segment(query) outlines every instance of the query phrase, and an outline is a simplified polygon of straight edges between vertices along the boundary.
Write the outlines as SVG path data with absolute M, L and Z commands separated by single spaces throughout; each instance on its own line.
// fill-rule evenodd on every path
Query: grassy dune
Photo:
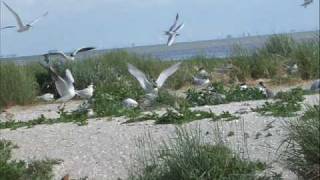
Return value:
M 165 86 L 171 89 L 178 89 L 182 87 L 190 85 L 192 77 L 199 67 L 203 67 L 210 72 L 214 81 L 224 80 L 226 82 L 230 82 L 245 81 L 260 78 L 269 78 L 275 81 L 287 80 L 292 78 L 299 79 L 314 79 L 319 78 L 319 41 L 297 42 L 286 36 L 273 36 L 267 42 L 264 48 L 258 50 L 252 55 L 240 47 L 235 47 L 234 54 L 231 58 L 221 59 L 215 58 L 195 57 L 185 61 L 180 69 L 174 76 L 170 77 Z M 89 84 L 93 82 L 96 86 L 97 91 L 96 95 L 107 93 L 113 95 L 117 100 L 129 97 L 136 98 L 140 97 L 143 93 L 136 80 L 127 72 L 127 62 L 132 63 L 155 79 L 160 72 L 174 62 L 166 62 L 146 56 L 144 57 L 119 51 L 115 51 L 93 59 L 88 59 L 81 61 L 62 63 L 56 58 L 53 62 L 60 72 L 63 74 L 65 68 L 70 68 L 75 78 L 75 85 L 77 89 L 85 88 Z M 37 64 L 32 63 L 22 66 L 10 63 L 0 62 L 0 108 L 10 105 L 19 104 L 28 104 L 33 102 L 35 96 L 41 94 L 48 92 L 56 94 L 55 88 L 47 71 Z M 298 72 L 294 74 L 289 74 L 285 67 L 296 63 L 299 67 Z M 231 64 L 233 68 L 224 75 L 219 74 L 217 69 Z

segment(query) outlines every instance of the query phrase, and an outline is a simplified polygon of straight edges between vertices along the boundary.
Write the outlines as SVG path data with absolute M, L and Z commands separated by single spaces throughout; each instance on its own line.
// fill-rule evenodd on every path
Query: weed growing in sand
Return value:
M 222 120 L 226 121 L 230 121 L 235 120 L 240 118 L 240 117 L 232 115 L 229 111 L 223 111 L 222 114 L 218 115 L 212 114 L 212 120 L 215 121 Z
M 212 117 L 212 113 L 200 111 L 192 111 L 188 108 L 186 107 L 182 107 L 184 108 L 177 109 L 171 108 L 167 108 L 165 113 L 163 115 L 159 115 L 156 113 L 146 114 L 138 117 L 132 118 L 125 123 L 130 123 L 143 121 L 150 120 L 155 120 L 156 125 L 157 124 L 181 124 L 197 120 L 199 120 Z
M 163 141 L 159 146 L 159 142 L 154 142 L 151 138 L 143 141 L 143 140 L 138 144 L 141 154 L 136 165 L 131 170 L 129 178 L 131 180 L 140 180 L 151 179 L 155 180 L 176 179 L 183 179 L 187 180 L 196 179 L 252 179 L 252 180 L 257 178 L 256 174 L 266 168 L 265 164 L 260 162 L 247 161 L 242 159 L 223 144 L 212 145 L 204 142 L 204 138 L 200 132 L 194 132 L 181 129 L 177 129 L 174 137 L 170 137 L 168 141 Z
M 32 161 L 27 163 L 27 162 L 21 160 L 19 161 L 15 160 L 11 160 L 11 156 L 12 150 L 13 148 L 17 148 L 17 146 L 15 146 L 9 141 L 4 140 L 0 140 L 0 180 L 8 180 L 12 179 L 16 180 L 37 179 L 52 179 L 53 177 L 53 173 L 52 171 L 53 165 L 59 164 L 59 160 L 49 160 L 51 159 Z
M 60 111 L 58 112 L 60 115 L 60 117 L 55 119 L 51 119 L 47 118 L 42 115 L 38 118 L 33 120 L 27 121 L 12 121 L 0 122 L 0 129 L 7 129 L 5 128 L 15 129 L 23 127 L 27 127 L 30 128 L 36 125 L 46 124 L 65 123 L 75 123 L 79 125 L 85 125 L 88 123 L 87 120 L 87 112 L 85 111 L 77 111 L 71 112 L 69 113 L 64 111 L 64 109 L 60 109 Z
M 287 129 L 289 133 L 287 139 L 288 147 L 284 154 L 286 160 L 289 168 L 291 170 L 305 179 L 320 179 L 320 123 L 319 119 L 320 115 L 320 108 L 319 104 L 314 106 L 309 106 L 303 116 L 295 120 L 289 122 Z
M 255 111 L 261 113 L 259 114 L 265 115 L 281 117 L 286 117 L 295 116 L 297 111 L 301 110 L 301 103 L 304 99 L 303 95 L 304 93 L 302 89 L 300 88 L 296 88 L 294 89 L 293 89 L 288 92 L 284 92 L 278 93 L 276 97 L 278 99 L 274 102 L 265 102 L 265 104 L 261 107 L 256 108 Z

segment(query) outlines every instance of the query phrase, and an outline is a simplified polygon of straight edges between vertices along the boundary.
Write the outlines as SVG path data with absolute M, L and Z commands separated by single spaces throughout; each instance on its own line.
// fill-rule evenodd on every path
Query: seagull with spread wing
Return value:
M 177 14 L 173 25 L 170 27 L 168 31 L 165 31 L 165 35 L 169 35 L 168 36 L 167 46 L 171 46 L 174 42 L 176 38 L 176 37 L 180 35 L 178 32 L 179 31 L 184 27 L 184 23 L 183 23 L 178 26 L 177 27 L 177 23 L 179 19 L 179 14 Z
M 68 55 L 65 53 L 61 51 L 53 52 L 48 53 L 48 55 L 58 55 L 69 61 L 74 61 L 75 59 L 75 57 L 78 53 L 91 50 L 95 49 L 95 47 L 82 47 L 80 48 L 79 48 L 74 51 L 69 55 Z
M 76 94 L 76 93 L 73 83 L 74 85 L 74 79 L 72 74 L 70 70 L 68 69 L 66 69 L 65 74 L 65 78 L 63 78 L 60 76 L 58 74 L 55 69 L 51 66 L 49 66 L 48 69 L 50 72 L 53 80 L 54 80 L 56 88 L 58 93 L 61 96 L 58 100 L 57 98 L 57 102 L 62 102 L 64 103 L 72 99 Z
M 156 82 L 150 81 L 148 79 L 144 73 L 131 64 L 128 64 L 128 70 L 130 73 L 132 75 L 137 79 L 140 85 L 144 90 L 146 92 L 146 96 L 148 99 L 152 99 L 152 100 L 158 97 L 158 89 L 162 87 L 167 79 L 169 77 L 175 73 L 179 68 L 181 63 L 180 62 L 175 64 L 161 72 Z
M 39 17 L 30 22 L 31 23 L 25 24 L 23 23 L 20 17 L 7 3 L 3 2 L 3 3 L 7 8 L 14 16 L 17 22 L 17 25 L 19 26 L 8 26 L 1 28 L 1 30 L 4 29 L 13 28 L 17 27 L 17 32 L 23 32 L 28 31 L 32 26 L 33 28 L 33 25 L 39 21 L 44 17 L 48 15 L 48 12 L 45 13 Z

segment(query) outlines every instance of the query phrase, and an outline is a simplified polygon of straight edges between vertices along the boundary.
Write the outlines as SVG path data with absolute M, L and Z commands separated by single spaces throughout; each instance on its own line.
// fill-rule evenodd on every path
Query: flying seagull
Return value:
M 48 67 L 48 68 L 55 83 L 55 85 L 59 95 L 61 96 L 58 100 L 57 98 L 57 102 L 66 102 L 72 99 L 76 94 L 76 92 L 73 83 L 74 83 L 74 79 L 70 70 L 68 69 L 66 69 L 65 74 L 65 78 L 63 78 L 57 74 L 56 70 L 51 66 Z
M 90 99 L 93 95 L 94 89 L 94 85 L 91 83 L 87 88 L 80 90 L 76 90 L 76 95 L 77 95 L 84 99 Z
M 6 3 L 3 0 L 3 3 L 14 16 L 15 16 L 17 23 L 18 27 L 17 25 L 17 32 L 23 32 L 28 31 L 32 26 L 33 28 L 33 25 L 39 21 L 44 17 L 48 15 L 48 12 L 45 13 L 39 17 L 35 19 L 29 23 L 24 25 L 24 24 L 21 19 L 19 15 Z M 1 29 L 15 28 L 16 26 L 7 26 L 2 28 Z
M 68 55 L 65 53 L 61 51 L 53 52 L 48 53 L 48 55 L 57 55 L 61 56 L 65 59 L 69 61 L 74 61 L 75 59 L 75 57 L 78 53 L 91 50 L 95 49 L 95 47 L 83 47 L 76 49 L 76 50 L 69 55 Z
M 130 73 L 132 75 L 137 79 L 140 85 L 144 90 L 146 93 L 146 97 L 153 100 L 154 99 L 158 96 L 158 89 L 161 88 L 169 76 L 173 75 L 179 68 L 181 63 L 181 62 L 175 64 L 161 72 L 158 78 L 155 82 L 151 81 L 151 83 L 147 78 L 145 74 L 134 66 L 130 64 L 128 64 L 128 70 Z
M 313 2 L 313 0 L 304 0 L 304 3 L 300 5 L 306 8 L 307 6 Z
M 168 31 L 165 31 L 165 35 L 169 35 L 168 36 L 167 46 L 171 46 L 174 42 L 176 38 L 176 36 L 177 36 L 181 35 L 177 32 L 179 31 L 184 27 L 184 23 L 183 23 L 178 26 L 177 27 L 177 23 L 179 19 L 179 13 L 178 15 L 177 13 L 176 18 L 173 25 L 170 27 Z

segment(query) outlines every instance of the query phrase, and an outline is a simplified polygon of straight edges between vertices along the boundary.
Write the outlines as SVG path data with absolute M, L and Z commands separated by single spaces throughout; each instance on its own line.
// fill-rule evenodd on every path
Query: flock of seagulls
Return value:
M 67 61 L 74 61 L 78 53 L 92 50 L 96 47 L 81 47 L 69 54 L 61 51 L 51 52 L 44 54 L 44 60 L 47 64 L 46 65 L 39 63 L 49 71 L 54 82 L 57 91 L 60 97 L 55 101 L 64 103 L 72 99 L 73 97 L 78 96 L 83 99 L 89 99 L 93 96 L 94 90 L 94 85 L 91 83 L 87 88 L 80 90 L 76 90 L 74 86 L 75 81 L 70 69 L 65 69 L 65 76 L 61 77 L 57 72 L 50 64 L 49 56 L 58 56 Z M 179 62 L 162 71 L 156 81 L 152 79 L 148 79 L 146 75 L 132 64 L 128 64 L 128 71 L 139 83 L 141 87 L 145 92 L 145 97 L 150 101 L 155 100 L 158 96 L 159 89 L 163 86 L 167 79 L 175 73 L 180 67 L 181 63 Z M 25 32 L 31 29 L 35 24 L 48 15 L 48 12 L 46 12 L 29 23 L 24 23 L 18 13 L 11 8 L 6 2 L 3 2 L 6 8 L 12 13 L 16 20 L 17 26 L 7 26 L 0 29 L 7 29 L 16 28 L 19 33 Z M 184 22 L 178 25 L 179 17 L 177 13 L 174 22 L 165 33 L 168 37 L 167 46 L 172 46 L 184 25 Z M 194 84 L 202 87 L 210 84 L 209 74 L 202 67 L 198 69 L 198 73 L 193 78 Z M 258 86 L 258 89 L 268 97 L 273 97 L 273 93 L 261 81 Z M 123 101 L 124 106 L 131 108 L 137 107 L 139 103 L 133 99 L 128 98 Z M 54 101 L 54 95 L 49 93 L 45 94 L 36 98 L 45 101 Z M 312 85 L 311 90 L 320 90 L 320 80 L 318 80 Z M 314 1 L 312 0 L 304 0 L 303 6 L 305 7 Z M 244 83 L 239 85 L 242 91 L 249 87 Z M 298 68 L 296 64 L 292 68 L 294 72 Z
M 30 30 L 33 26 L 35 24 L 48 15 L 48 12 L 46 12 L 32 21 L 26 24 L 24 24 L 21 18 L 18 13 L 11 8 L 7 3 L 3 1 L 3 3 L 11 13 L 12 13 L 16 20 L 17 26 L 13 26 L 13 25 L 2 27 L 1 30 L 5 29 L 16 28 L 17 28 L 17 32 L 21 33 Z M 168 37 L 167 46 L 171 46 L 175 41 L 176 37 L 180 35 L 178 32 L 184 27 L 184 23 L 181 24 L 177 26 L 177 25 L 179 18 L 179 14 L 177 14 L 174 23 L 169 29 L 168 31 L 165 31 L 165 35 L 169 36 Z M 96 49 L 93 47 L 84 47 L 86 48 L 82 48 L 78 49 L 69 55 L 68 55 L 61 51 L 56 52 L 52 53 L 49 53 L 49 55 L 59 55 L 63 57 L 64 59 L 69 60 L 71 61 L 75 59 L 75 55 L 79 52 L 87 51 L 89 50 Z
M 84 99 L 90 99 L 93 95 L 94 89 L 94 85 L 90 84 L 87 88 L 80 90 L 76 90 L 74 86 L 75 81 L 71 72 L 68 68 L 65 71 L 65 76 L 61 77 L 57 72 L 50 64 L 50 56 L 58 56 L 67 61 L 74 61 L 77 54 L 83 52 L 93 50 L 96 48 L 94 47 L 81 47 L 69 54 L 62 51 L 50 52 L 43 55 L 46 65 L 40 63 L 43 67 L 47 69 L 51 75 L 52 79 L 54 82 L 57 91 L 60 97 L 60 98 L 55 101 L 64 103 L 72 99 L 73 97 L 78 96 Z M 134 66 L 128 63 L 128 70 L 138 81 L 141 86 L 144 90 L 146 94 L 146 98 L 151 101 L 158 97 L 158 89 L 162 87 L 167 78 L 176 72 L 180 66 L 181 63 L 178 63 L 165 70 L 161 73 L 156 81 L 149 80 L 145 74 Z M 46 12 L 32 21 L 28 23 L 24 23 L 18 13 L 5 2 L 2 2 L 5 6 L 11 13 L 15 17 L 17 25 L 15 26 L 6 26 L 0 29 L 2 30 L 5 29 L 17 28 L 17 32 L 22 33 L 30 30 L 35 24 L 48 15 L 48 12 Z M 175 41 L 176 37 L 180 35 L 179 32 L 184 26 L 184 22 L 178 25 L 179 18 L 179 14 L 177 14 L 174 22 L 171 26 L 167 32 L 166 30 L 164 34 L 168 36 L 167 46 L 172 46 Z M 37 99 L 45 101 L 54 101 L 54 95 L 49 93 L 45 94 L 37 97 Z M 123 101 L 126 106 L 133 107 L 137 107 L 138 103 L 134 100 L 129 98 Z

